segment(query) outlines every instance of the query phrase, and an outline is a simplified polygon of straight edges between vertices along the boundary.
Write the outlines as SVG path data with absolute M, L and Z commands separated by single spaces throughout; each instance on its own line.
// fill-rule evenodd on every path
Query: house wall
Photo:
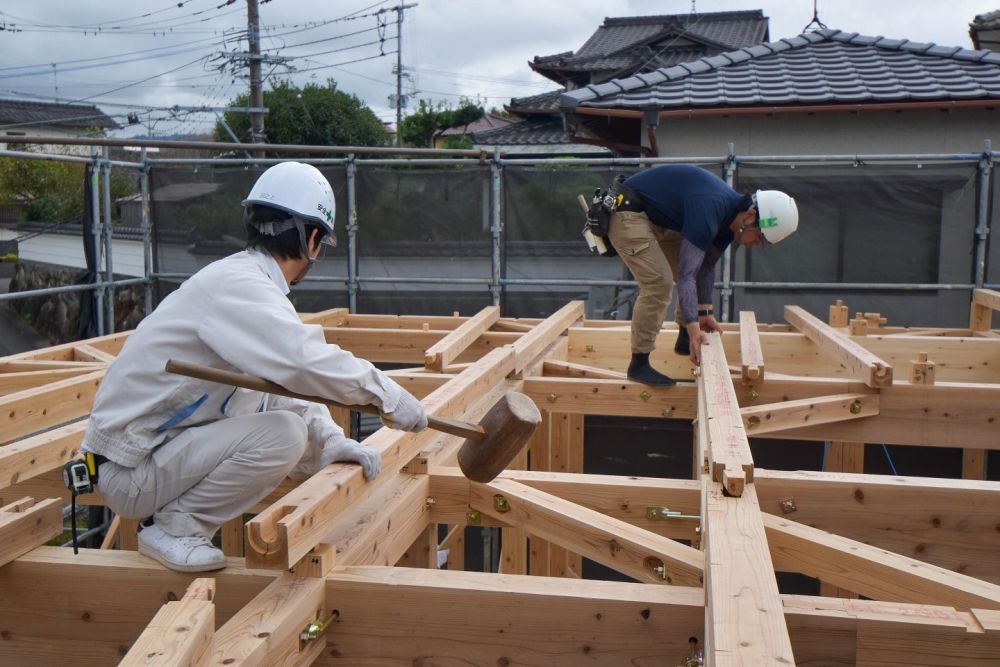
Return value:
M 26 126 L 11 128 L 0 135 L 0 150 L 7 150 L 12 143 L 15 148 L 29 142 L 32 137 L 80 137 L 83 131 L 78 128 L 69 129 L 52 126 Z M 89 146 L 81 146 L 73 145 L 65 146 L 45 144 L 34 147 L 35 152 L 89 156 L 93 149 Z
M 735 153 L 745 155 L 792 155 L 981 152 L 984 139 L 992 139 L 994 150 L 1000 149 L 1000 109 L 976 109 L 896 111 L 827 112 L 808 115 L 779 114 L 720 117 L 662 118 L 657 131 L 659 156 L 702 156 L 727 155 L 729 143 L 735 143 Z

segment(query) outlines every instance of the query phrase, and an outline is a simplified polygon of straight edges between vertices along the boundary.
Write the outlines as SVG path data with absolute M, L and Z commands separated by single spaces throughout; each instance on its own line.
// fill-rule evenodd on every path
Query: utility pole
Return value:
M 396 95 L 395 99 L 396 113 L 396 123 L 395 144 L 398 148 L 401 144 L 401 136 L 400 128 L 402 120 L 402 110 L 405 103 L 405 99 L 402 93 L 402 81 L 404 74 L 402 59 L 402 29 L 404 9 L 416 7 L 416 3 L 403 5 L 401 1 L 398 7 L 392 8 L 397 14 L 397 54 L 396 77 Z
M 250 86 L 250 107 L 257 109 L 251 112 L 250 118 L 251 124 L 251 143 L 264 143 L 264 116 L 260 110 L 264 107 L 261 74 L 260 35 L 259 23 L 258 0 L 247 0 Z

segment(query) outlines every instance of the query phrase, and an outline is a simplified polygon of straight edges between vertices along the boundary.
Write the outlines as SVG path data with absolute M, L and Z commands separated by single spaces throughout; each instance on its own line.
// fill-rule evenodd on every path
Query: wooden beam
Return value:
M 693 383 L 680 382 L 674 387 L 655 389 L 629 380 L 547 377 L 530 376 L 525 379 L 522 391 L 529 396 L 542 408 L 564 413 L 663 417 L 689 420 L 695 416 L 695 387 Z
M 537 325 L 529 332 L 518 338 L 513 344 L 515 356 L 514 372 L 519 373 L 524 370 L 527 365 L 571 326 L 584 318 L 584 303 L 580 301 L 571 301 Z
M 0 489 L 10 486 L 52 470 L 61 469 L 63 464 L 77 457 L 88 420 L 82 420 L 71 424 L 42 432 L 34 436 L 0 447 Z
M 764 361 L 763 354 L 760 344 L 760 339 L 755 315 L 753 311 L 740 311 L 740 339 L 741 377 L 744 384 L 752 385 L 764 380 Z
M 587 580 L 548 578 L 459 571 L 354 567 L 335 570 L 327 580 L 327 599 L 341 611 L 341 617 L 329 640 L 338 657 L 328 664 L 543 665 L 557 667 L 573 667 L 577 665 L 677 664 L 689 651 L 688 638 L 702 636 L 703 592 L 698 588 Z
M 996 530 L 996 507 L 1000 506 L 1000 483 L 949 479 L 817 472 L 758 470 L 757 481 L 760 504 L 766 512 L 951 570 L 1000 584 L 1000 531 Z
M 13 503 L 0 507 L 0 567 L 63 533 L 61 502 L 55 499 L 44 500 L 36 503 L 33 498 L 25 497 Z
M 378 450 L 382 457 L 382 472 L 378 478 L 366 483 L 359 467 L 334 464 L 304 482 L 285 497 L 247 522 L 245 551 L 248 563 L 256 567 L 287 569 L 301 558 L 333 529 L 335 520 L 354 503 L 361 502 L 383 486 L 393 484 L 400 469 L 425 448 L 424 444 L 437 436 L 431 431 L 414 434 L 382 428 L 366 440 L 366 445 Z M 424 399 L 423 404 L 428 414 L 445 417 L 463 416 L 473 403 L 492 389 L 513 369 L 514 355 L 510 347 L 491 352 Z
M 308 642 L 300 642 L 299 635 L 311 622 L 325 619 L 329 613 L 325 598 L 324 579 L 286 573 L 282 573 L 258 595 L 241 609 L 218 630 L 209 653 L 209 665 L 260 666 L 295 664 L 304 653 L 311 652 L 315 645 L 326 643 L 322 637 Z
M 429 330 L 408 330 L 402 331 L 371 328 L 338 327 L 324 329 L 326 343 L 336 344 L 358 356 L 374 362 L 423 364 L 425 350 L 431 347 L 447 336 L 450 330 L 433 329 Z M 459 356 L 458 361 L 474 361 L 492 350 L 511 344 L 521 338 L 521 333 L 485 332 Z
M 482 512 L 605 565 L 641 581 L 662 584 L 698 585 L 701 580 L 704 561 L 700 552 L 671 540 L 659 537 L 622 522 L 513 481 L 499 478 L 488 484 L 470 483 L 469 504 Z
M 839 394 L 830 396 L 804 399 L 742 408 L 740 412 L 748 436 L 759 436 L 798 427 L 832 423 L 875 416 L 879 413 L 879 394 Z
M 627 375 L 623 372 L 610 370 L 564 361 L 553 360 L 544 362 L 543 367 L 544 376 L 593 379 L 605 379 L 619 381 L 627 381 Z
M 84 362 L 97 362 L 109 364 L 115 360 L 116 356 L 87 344 L 83 343 L 78 345 L 74 349 L 74 360 Z
M 94 368 L 88 364 L 78 368 L 68 368 L 0 373 L 0 396 L 39 387 L 58 381 L 75 377 L 93 372 Z
M 698 383 L 698 387 L 704 399 L 706 414 L 699 417 L 707 420 L 709 438 L 708 451 L 712 480 L 723 483 L 729 495 L 740 496 L 745 486 L 753 481 L 753 459 L 740 415 L 740 410 L 734 391 L 724 350 L 719 333 L 711 333 L 709 337 L 709 343 L 702 346 L 702 359 Z
M 686 518 L 670 518 L 661 509 L 679 513 L 687 517 L 699 514 L 698 492 L 700 487 L 698 481 L 567 473 L 505 470 L 499 477 L 526 485 L 575 504 L 664 537 L 675 539 L 691 540 L 698 520 Z M 468 505 L 468 481 L 457 468 L 435 466 L 431 469 L 429 494 L 436 500 L 431 510 L 431 520 L 441 523 L 457 523 L 464 520 Z
M 707 482 L 706 507 L 702 530 L 705 544 L 705 562 L 706 628 L 710 628 L 705 648 L 707 664 L 719 665 L 793 665 L 795 661 L 776 581 L 754 486 L 748 485 L 740 497 L 727 497 L 720 482 Z
M 499 319 L 500 311 L 499 306 L 489 306 L 480 311 L 477 315 L 467 320 L 425 351 L 424 358 L 424 364 L 427 369 L 442 373 L 444 367 L 451 363 L 470 345 Z
M 0 397 L 0 444 L 73 420 L 88 414 L 96 391 L 104 375 L 102 370 L 47 385 L 10 394 Z
M 4 357 L 4 361 L 8 363 L 27 361 L 50 361 L 71 362 L 75 359 L 74 349 L 81 344 L 86 344 L 110 354 L 117 354 L 133 331 L 130 330 L 107 335 L 63 344 L 14 354 Z
M 325 327 L 335 327 L 345 325 L 351 316 L 348 308 L 335 308 L 316 313 L 306 314 L 300 314 L 301 321 L 306 324 L 316 324 Z
M 203 578 L 194 580 L 181 600 L 169 602 L 161 608 L 118 666 L 123 667 L 189 665 L 193 667 L 205 665 L 207 652 L 211 644 L 215 628 L 215 610 L 212 602 L 215 592 L 215 579 Z
M 954 572 L 785 519 L 765 514 L 763 520 L 775 567 L 782 570 L 800 572 L 857 592 L 872 599 L 929 604 L 942 604 L 962 609 L 979 608 L 1000 609 L 1000 586 Z
M 464 539 L 465 531 L 465 524 L 461 524 L 451 527 L 445 538 L 440 544 L 440 548 L 447 553 L 446 569 L 454 571 L 461 571 L 465 569 L 465 543 Z
M 992 315 L 994 310 L 1000 310 L 1000 292 L 994 290 L 980 289 L 974 289 L 970 315 L 970 329 L 974 332 L 989 331 L 992 327 Z
M 785 319 L 801 331 L 827 354 L 846 367 L 851 376 L 863 382 L 869 387 L 878 388 L 892 385 L 892 367 L 881 359 L 798 306 L 785 306 Z

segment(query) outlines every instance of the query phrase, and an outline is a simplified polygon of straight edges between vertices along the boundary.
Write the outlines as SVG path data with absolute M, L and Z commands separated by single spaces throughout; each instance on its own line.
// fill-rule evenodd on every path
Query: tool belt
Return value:
M 621 197 L 620 202 L 616 207 L 616 211 L 641 212 L 645 211 L 645 204 L 640 194 L 634 190 L 622 184 L 620 187 L 620 193 Z
M 98 481 L 100 465 L 108 460 L 105 456 L 89 452 L 85 452 L 84 457 L 91 479 L 95 485 Z

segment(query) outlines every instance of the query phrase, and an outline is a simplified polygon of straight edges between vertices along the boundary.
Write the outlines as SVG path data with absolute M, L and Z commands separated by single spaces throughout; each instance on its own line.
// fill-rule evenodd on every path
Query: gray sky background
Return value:
M 91 102 L 123 124 L 129 110 L 138 113 L 142 124 L 120 131 L 119 135 L 210 132 L 215 120 L 211 114 L 168 111 L 170 106 L 222 106 L 247 88 L 246 80 L 229 69 L 217 69 L 226 60 L 221 54 L 247 49 L 237 32 L 246 29 L 246 0 L 142 0 L 134 3 L 91 0 L 40 0 L 17 3 L 6 0 L 0 5 L 0 97 Z M 478 98 L 486 107 L 501 107 L 508 99 L 552 90 L 556 86 L 531 71 L 527 64 L 533 57 L 578 49 L 606 17 L 688 13 L 692 0 L 404 0 L 418 6 L 406 10 L 402 33 L 404 70 L 410 75 L 403 92 L 455 104 L 463 97 Z M 341 89 L 358 96 L 386 122 L 396 119 L 387 97 L 395 91 L 396 12 L 371 15 L 399 1 L 351 0 L 270 0 L 260 6 L 263 48 L 270 54 L 291 58 L 287 65 L 266 66 L 271 78 L 290 78 L 299 85 L 334 78 Z M 819 0 L 819 19 L 829 27 L 853 32 L 972 48 L 967 27 L 975 16 L 1000 8 L 1000 0 L 835 0 Z M 695 0 L 697 12 L 761 9 L 770 19 L 771 40 L 798 35 L 813 17 L 813 0 Z

